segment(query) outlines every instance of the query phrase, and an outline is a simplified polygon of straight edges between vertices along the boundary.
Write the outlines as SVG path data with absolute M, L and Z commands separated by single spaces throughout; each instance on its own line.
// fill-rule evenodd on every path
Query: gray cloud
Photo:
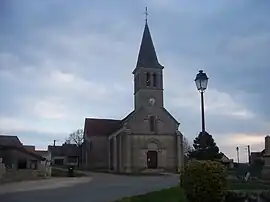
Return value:
M 210 78 L 209 87 L 206 93 L 206 121 L 208 131 L 213 134 L 219 145 L 227 152 L 236 146 L 235 140 L 244 134 L 251 138 L 248 144 L 263 145 L 257 141 L 270 130 L 270 113 L 268 105 L 270 98 L 267 92 L 270 60 L 268 56 L 270 41 L 269 3 L 265 1 L 258 2 L 248 1 L 210 1 L 198 2 L 153 0 L 143 1 L 116 1 L 103 4 L 99 1 L 47 1 L 42 3 L 28 0 L 30 2 L 5 1 L 5 12 L 1 12 L 1 23 L 4 28 L 0 32 L 0 88 L 1 96 L 0 107 L 2 124 L 0 128 L 0 132 L 18 134 L 26 141 L 35 142 L 33 134 L 51 141 L 51 134 L 57 134 L 62 138 L 63 134 L 83 126 L 84 117 L 98 117 L 123 118 L 133 107 L 133 78 L 131 73 L 135 64 L 143 27 L 143 8 L 147 2 L 150 13 L 149 24 L 160 61 L 165 67 L 165 102 L 168 109 L 181 123 L 181 130 L 191 141 L 200 130 L 200 115 L 199 96 L 193 80 L 198 70 L 204 68 Z M 8 128 L 9 123 L 17 123 L 16 131 Z M 230 138 L 232 145 L 223 145 Z

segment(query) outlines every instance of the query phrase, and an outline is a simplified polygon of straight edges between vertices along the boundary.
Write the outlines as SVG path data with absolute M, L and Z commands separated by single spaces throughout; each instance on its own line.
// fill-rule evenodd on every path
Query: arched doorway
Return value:
M 146 152 L 147 164 L 147 168 L 150 169 L 154 169 L 158 168 L 158 151 L 160 147 L 160 145 L 159 141 L 158 141 L 154 139 L 151 139 L 146 142 L 147 149 L 148 151 Z
M 158 155 L 157 151 L 148 151 L 147 154 L 147 165 L 148 169 L 156 169 L 158 164 Z

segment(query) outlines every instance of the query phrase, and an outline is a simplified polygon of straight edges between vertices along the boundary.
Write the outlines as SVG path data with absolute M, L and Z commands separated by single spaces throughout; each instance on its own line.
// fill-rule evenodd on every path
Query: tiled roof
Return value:
M 104 119 L 90 118 L 86 118 L 85 121 L 84 134 L 88 136 L 108 136 L 115 132 L 121 128 L 122 128 L 124 123 L 134 114 L 134 111 L 132 111 L 125 117 L 121 120 L 111 119 Z
M 86 134 L 88 136 L 108 136 L 114 132 L 122 127 L 122 122 L 121 120 L 107 119 L 101 119 L 87 118 L 85 119 L 85 123 L 84 134 Z

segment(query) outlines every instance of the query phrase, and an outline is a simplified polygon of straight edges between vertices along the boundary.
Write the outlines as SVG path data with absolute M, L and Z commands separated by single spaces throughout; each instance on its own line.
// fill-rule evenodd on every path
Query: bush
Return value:
M 191 160 L 183 169 L 180 178 L 180 182 L 181 186 L 185 191 L 186 198 L 191 202 L 218 202 L 223 201 L 224 197 L 226 193 L 227 185 L 227 175 L 225 167 L 221 163 L 213 161 L 203 161 Z

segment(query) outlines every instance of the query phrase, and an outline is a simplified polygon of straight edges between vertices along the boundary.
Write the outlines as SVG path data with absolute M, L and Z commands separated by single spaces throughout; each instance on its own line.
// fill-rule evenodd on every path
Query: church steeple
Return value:
M 159 63 L 154 46 L 147 21 L 147 17 L 148 13 L 146 8 L 146 13 L 145 25 L 142 38 L 137 61 L 136 66 L 133 72 L 134 76 L 134 97 L 135 111 L 141 107 L 163 107 L 163 66 Z
M 143 35 L 137 60 L 136 69 L 141 67 L 146 68 L 163 68 L 163 66 L 159 64 L 159 63 L 154 46 L 150 32 L 148 24 L 147 19 L 146 20 Z

